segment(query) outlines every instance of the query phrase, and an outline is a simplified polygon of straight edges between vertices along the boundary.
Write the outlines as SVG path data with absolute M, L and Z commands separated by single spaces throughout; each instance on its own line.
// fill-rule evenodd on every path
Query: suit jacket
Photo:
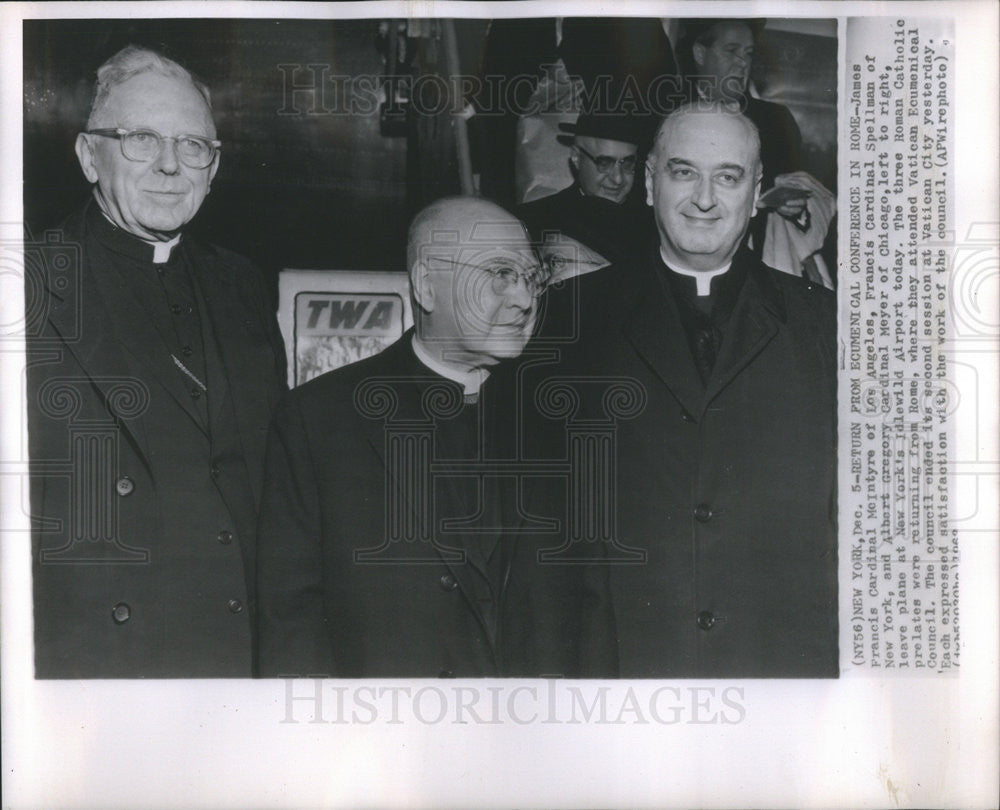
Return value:
M 266 676 L 323 674 L 344 677 L 465 677 L 511 675 L 607 675 L 616 671 L 613 623 L 603 573 L 574 566 L 539 566 L 530 548 L 516 549 L 505 529 L 497 476 L 476 477 L 476 466 L 491 455 L 480 429 L 491 409 L 483 397 L 475 413 L 463 410 L 461 387 L 429 371 L 416 359 L 409 333 L 378 355 L 324 375 L 291 391 L 276 413 L 269 442 L 265 493 L 259 529 L 258 578 L 261 674 Z M 455 422 L 471 416 L 474 451 L 446 439 L 455 435 Z
M 560 351 L 562 362 L 539 368 L 524 390 L 536 392 L 543 381 L 558 378 L 585 390 L 585 381 L 612 377 L 631 381 L 638 390 L 614 421 L 612 466 L 617 472 L 612 516 L 616 542 L 643 554 L 642 562 L 611 567 L 611 585 L 618 630 L 621 673 L 627 677 L 834 677 L 838 674 L 836 517 L 836 325 L 833 295 L 822 288 L 764 266 L 743 250 L 733 261 L 745 264 L 748 274 L 731 315 L 711 378 L 702 385 L 673 298 L 651 263 L 607 269 L 571 280 L 560 294 L 574 297 L 574 304 L 552 308 L 578 314 L 559 335 L 543 330 L 534 347 L 551 345 Z M 565 456 L 566 419 L 545 419 L 529 408 L 526 426 L 527 444 L 550 456 Z M 573 420 L 608 420 L 609 400 L 580 390 Z
M 109 225 L 92 202 L 62 225 L 63 249 L 71 261 L 46 263 L 28 294 L 40 316 L 29 339 L 28 399 L 32 484 L 36 677 L 198 677 L 251 675 L 255 519 L 260 497 L 267 423 L 285 385 L 283 344 L 257 269 L 236 254 L 184 237 L 176 249 L 185 251 L 198 303 L 208 381 L 207 408 L 200 413 L 188 382 L 171 360 L 169 348 L 120 272 L 101 232 L 140 250 L 142 244 Z

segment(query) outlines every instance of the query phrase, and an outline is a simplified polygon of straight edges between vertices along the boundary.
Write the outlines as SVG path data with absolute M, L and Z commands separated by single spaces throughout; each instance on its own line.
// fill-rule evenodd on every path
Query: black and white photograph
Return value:
M 997 11 L 980 2 L 932 9 L 915 4 L 600 4 L 158 3 L 13 4 L 3 16 L 3 128 L 3 615 L 5 807 L 458 807 L 989 807 L 996 795 L 997 665 L 997 286 L 996 77 L 970 63 L 996 64 Z M 978 114 L 968 90 L 974 78 L 993 87 Z

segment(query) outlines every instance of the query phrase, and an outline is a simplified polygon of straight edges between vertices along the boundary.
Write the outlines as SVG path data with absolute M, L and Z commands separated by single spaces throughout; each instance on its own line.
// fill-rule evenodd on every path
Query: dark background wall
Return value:
M 219 243 L 251 257 L 270 271 L 282 267 L 402 270 L 406 225 L 411 209 L 421 202 L 420 188 L 408 190 L 408 181 L 419 175 L 419 166 L 408 164 L 406 131 L 392 137 L 381 134 L 374 91 L 355 96 L 354 114 L 345 114 L 332 82 L 326 82 L 323 97 L 303 89 L 289 95 L 290 84 L 310 84 L 326 70 L 328 76 L 370 77 L 373 89 L 384 70 L 378 20 L 76 20 L 24 22 L 24 145 L 25 219 L 33 234 L 56 225 L 89 193 L 73 151 L 74 136 L 86 125 L 96 68 L 127 43 L 150 46 L 174 58 L 204 80 L 211 89 L 219 139 L 223 141 L 221 165 L 210 194 L 192 226 Z M 457 172 L 449 165 L 435 167 L 435 191 L 452 194 L 458 190 Z M 476 43 L 486 22 L 469 21 L 461 31 L 461 41 Z M 303 65 L 299 72 L 278 65 Z

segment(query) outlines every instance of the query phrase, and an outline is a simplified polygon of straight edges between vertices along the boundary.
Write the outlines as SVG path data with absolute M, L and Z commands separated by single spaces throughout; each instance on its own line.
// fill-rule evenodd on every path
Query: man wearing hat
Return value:
M 561 124 L 560 129 L 567 133 L 558 139 L 571 147 L 569 161 L 575 182 L 560 192 L 519 206 L 516 212 L 542 246 L 542 252 L 552 274 L 551 281 L 559 281 L 631 259 L 642 253 L 653 231 L 648 209 L 632 193 L 637 167 L 640 130 L 633 120 L 625 116 L 581 114 L 576 124 Z

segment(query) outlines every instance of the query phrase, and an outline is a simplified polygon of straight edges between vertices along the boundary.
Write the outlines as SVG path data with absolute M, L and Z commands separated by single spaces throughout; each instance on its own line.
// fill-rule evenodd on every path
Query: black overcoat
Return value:
M 616 543 L 639 552 L 644 559 L 611 566 L 611 584 L 618 631 L 622 677 L 834 677 L 838 675 L 836 557 L 836 322 L 834 297 L 829 291 L 762 265 L 742 250 L 734 261 L 747 264 L 747 279 L 737 299 L 713 373 L 705 387 L 697 373 L 675 302 L 651 265 L 609 268 L 571 280 L 559 294 L 570 298 L 549 309 L 561 315 L 555 333 L 543 329 L 528 351 L 557 350 L 562 361 L 524 372 L 525 448 L 545 448 L 549 458 L 566 458 L 567 417 L 544 419 L 537 400 L 542 383 L 580 388 L 570 421 L 606 424 L 614 402 L 587 394 L 597 380 L 632 381 L 631 400 L 616 418 L 610 466 L 614 471 L 613 505 L 597 504 L 596 514 L 611 514 Z
M 171 359 L 170 350 L 120 273 L 109 267 L 115 260 L 98 234 L 113 229 L 91 203 L 67 221 L 45 247 L 28 290 L 29 311 L 36 317 L 28 343 L 28 401 L 31 483 L 36 677 L 231 677 L 252 675 L 254 531 L 262 483 L 267 424 L 285 386 L 285 358 L 281 338 L 259 272 L 243 257 L 185 236 L 179 244 L 193 273 L 206 357 L 208 426 L 200 418 L 188 384 Z M 114 230 L 115 245 L 133 238 Z
M 490 458 L 488 380 L 475 418 L 476 430 L 484 439 L 473 453 L 455 452 L 440 440 L 462 408 L 462 388 L 430 371 L 416 359 L 409 333 L 380 354 L 324 375 L 291 391 L 276 413 L 269 440 L 265 493 L 259 530 L 258 578 L 261 675 L 356 677 L 611 676 L 618 672 L 605 569 L 566 565 L 538 565 L 534 547 L 513 542 L 503 507 L 498 509 L 499 487 L 483 479 L 483 461 Z M 484 477 L 495 483 L 506 477 L 498 474 Z

